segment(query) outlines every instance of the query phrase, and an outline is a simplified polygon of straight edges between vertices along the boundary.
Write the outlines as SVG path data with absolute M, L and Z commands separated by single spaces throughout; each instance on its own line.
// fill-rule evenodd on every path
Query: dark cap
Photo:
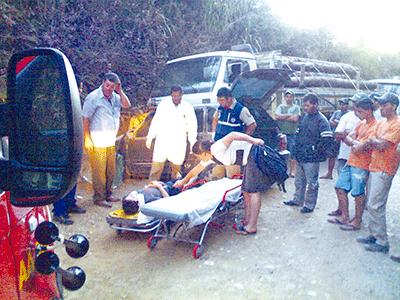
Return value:
M 375 92 L 373 92 L 369 94 L 369 98 L 374 101 L 375 99 L 376 101 L 379 96 L 380 98 L 380 94 Z
M 341 98 L 338 102 L 340 103 L 347 104 L 348 106 L 350 99 L 348 98 Z
M 367 94 L 363 92 L 358 92 L 354 94 L 350 99 L 351 101 L 356 102 L 361 101 L 359 100 L 364 100 L 369 99 L 369 98 Z
M 287 96 L 285 95 L 289 94 L 293 96 L 295 95 L 293 91 L 289 89 L 285 91 L 284 95 Z
M 397 95 L 391 92 L 387 92 L 380 97 L 376 97 L 380 104 L 384 104 L 389 103 L 393 104 L 397 106 L 399 105 L 399 99 Z

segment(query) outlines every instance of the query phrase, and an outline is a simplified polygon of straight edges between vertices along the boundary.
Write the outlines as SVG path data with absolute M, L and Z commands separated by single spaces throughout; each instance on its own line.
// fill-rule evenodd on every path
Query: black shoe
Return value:
M 54 215 L 53 220 L 56 222 L 60 224 L 67 225 L 72 225 L 74 223 L 70 218 L 69 220 L 69 216 L 58 216 Z
M 383 246 L 376 243 L 372 243 L 374 244 L 369 244 L 365 246 L 365 250 L 373 252 L 377 252 L 388 253 L 389 249 L 389 246 Z
M 300 204 L 292 200 L 288 200 L 290 201 L 284 201 L 283 203 L 288 206 L 300 206 Z
M 313 210 L 306 207 L 304 207 L 299 211 L 304 214 L 306 213 L 310 213 L 314 211 Z
M 357 236 L 356 241 L 363 244 L 375 244 L 376 240 L 376 238 L 370 235 L 371 236 L 363 237 L 358 237 Z
M 398 263 L 400 263 L 400 256 L 391 255 L 390 258 L 394 261 Z
M 78 206 L 79 205 L 73 205 L 69 207 L 68 208 L 68 213 L 71 213 L 82 214 L 86 213 L 86 209 L 83 208 Z

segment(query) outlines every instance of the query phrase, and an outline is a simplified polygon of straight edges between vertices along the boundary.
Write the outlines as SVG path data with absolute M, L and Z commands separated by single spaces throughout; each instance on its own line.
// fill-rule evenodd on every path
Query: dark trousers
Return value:
M 93 199 L 94 201 L 101 200 L 105 200 L 112 195 L 112 188 L 113 180 L 115 176 L 116 168 L 116 159 L 115 146 L 102 148 L 94 147 L 92 151 L 89 154 L 90 161 L 92 172 L 92 183 L 94 192 Z
M 67 195 L 53 203 L 53 212 L 55 216 L 64 216 L 68 215 L 68 207 L 76 205 L 76 201 L 75 197 L 76 191 L 76 184 L 74 187 Z

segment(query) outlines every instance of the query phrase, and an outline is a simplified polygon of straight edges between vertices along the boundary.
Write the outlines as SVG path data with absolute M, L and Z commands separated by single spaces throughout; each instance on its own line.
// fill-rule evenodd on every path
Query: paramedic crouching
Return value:
M 237 225 L 236 233 L 244 235 L 253 234 L 257 233 L 257 225 L 258 217 L 261 205 L 261 193 L 267 190 L 271 185 L 269 178 L 265 176 L 257 166 L 254 153 L 255 149 L 254 145 L 263 145 L 264 141 L 239 132 L 232 132 L 216 142 L 206 141 L 199 141 L 195 143 L 192 150 L 202 161 L 188 173 L 186 177 L 176 182 L 174 187 L 180 187 L 189 182 L 189 180 L 198 174 L 210 164 L 214 162 L 221 163 L 226 166 L 233 165 L 236 160 L 236 153 L 239 149 L 243 151 L 244 178 L 242 185 L 242 190 L 244 197 L 245 209 L 244 218 L 241 223 Z

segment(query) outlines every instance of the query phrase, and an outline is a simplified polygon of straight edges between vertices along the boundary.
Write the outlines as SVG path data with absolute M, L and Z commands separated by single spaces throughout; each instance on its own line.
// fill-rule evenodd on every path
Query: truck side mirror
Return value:
M 80 99 L 78 88 L 72 68 L 67 58 L 58 50 L 47 48 L 38 48 L 32 50 L 24 51 L 13 55 L 8 66 L 7 89 L 7 103 L 0 105 L 0 113 L 2 120 L 0 127 L 0 138 L 8 137 L 9 147 L 8 160 L 0 160 L 0 188 L 10 191 L 11 203 L 16 206 L 39 206 L 49 204 L 64 196 L 75 184 L 80 168 L 83 136 Z

